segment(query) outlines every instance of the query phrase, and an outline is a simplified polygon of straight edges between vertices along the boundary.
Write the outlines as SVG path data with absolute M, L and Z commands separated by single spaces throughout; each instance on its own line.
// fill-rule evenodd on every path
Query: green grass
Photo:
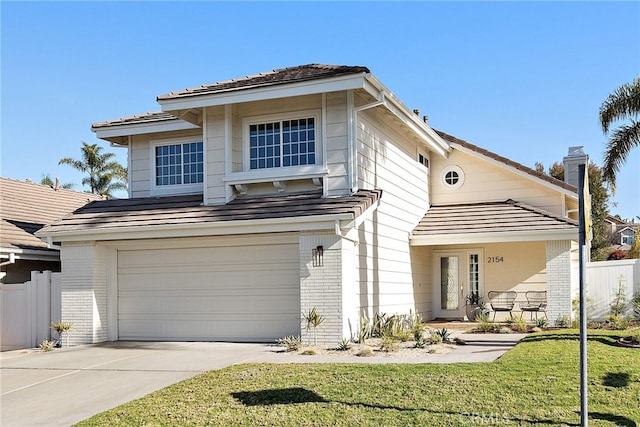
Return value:
M 202 374 L 86 420 L 81 426 L 106 425 L 183 425 L 308 426 L 342 425 L 378 426 L 561 425 L 580 425 L 579 368 L 579 343 L 577 330 L 565 330 L 531 335 L 496 362 L 487 364 L 412 365 L 408 364 L 376 365 L 354 364 L 295 364 L 285 365 L 263 364 L 241 365 Z M 589 370 L 588 375 L 590 426 L 636 426 L 640 421 L 640 350 L 616 347 L 615 339 L 626 334 L 619 331 L 590 331 L 588 345 Z

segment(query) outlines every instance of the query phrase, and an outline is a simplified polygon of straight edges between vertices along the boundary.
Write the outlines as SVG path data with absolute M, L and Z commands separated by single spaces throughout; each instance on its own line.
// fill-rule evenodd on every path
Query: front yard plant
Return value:
M 548 426 L 580 425 L 579 368 L 579 332 L 573 328 L 531 334 L 496 362 L 473 364 L 313 364 L 261 364 L 239 365 L 199 375 L 86 420 L 80 426 L 238 425 L 317 426 L 469 426 L 473 425 Z M 615 341 L 629 331 L 590 330 L 588 344 L 589 426 L 636 426 L 640 418 L 640 358 L 636 349 L 617 346 Z

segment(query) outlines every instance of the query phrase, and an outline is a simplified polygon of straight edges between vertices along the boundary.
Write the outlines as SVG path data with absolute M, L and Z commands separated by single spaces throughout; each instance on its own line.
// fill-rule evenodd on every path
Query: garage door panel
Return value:
M 300 334 L 300 308 L 298 246 L 294 244 L 231 246 L 222 247 L 118 251 L 118 325 L 119 339 L 152 340 L 213 340 L 268 341 L 287 335 Z

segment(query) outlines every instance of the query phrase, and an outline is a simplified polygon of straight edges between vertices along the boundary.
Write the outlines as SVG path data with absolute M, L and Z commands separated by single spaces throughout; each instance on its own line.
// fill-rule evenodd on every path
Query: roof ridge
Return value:
M 85 191 L 81 191 L 59 187 L 57 190 L 48 185 L 32 181 L 28 179 L 22 180 L 14 178 L 4 177 L 0 176 L 0 179 L 5 180 L 16 183 L 32 185 L 51 190 L 55 192 L 59 192 L 61 191 L 65 192 L 74 193 L 78 195 L 95 196 L 97 200 L 105 199 L 101 196 L 90 192 Z

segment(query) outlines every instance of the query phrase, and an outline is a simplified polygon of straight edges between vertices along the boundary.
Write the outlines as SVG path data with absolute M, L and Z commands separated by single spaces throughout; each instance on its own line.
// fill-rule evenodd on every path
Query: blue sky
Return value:
M 609 93 L 640 74 L 640 2 L 170 2 L 1 2 L 0 7 L 1 23 L 1 176 L 39 181 L 44 173 L 79 185 L 83 174 L 57 162 L 61 157 L 79 157 L 81 142 L 101 143 L 126 165 L 126 150 L 108 147 L 90 131 L 91 123 L 160 109 L 155 97 L 172 91 L 289 66 L 322 63 L 366 66 L 408 106 L 430 116 L 429 125 L 533 168 L 536 160 L 548 166 L 566 155 L 569 146 L 583 145 L 591 160 L 600 165 L 606 139 L 598 125 L 598 109 Z M 636 149 L 621 171 L 610 211 L 627 219 L 640 215 L 640 149 Z

